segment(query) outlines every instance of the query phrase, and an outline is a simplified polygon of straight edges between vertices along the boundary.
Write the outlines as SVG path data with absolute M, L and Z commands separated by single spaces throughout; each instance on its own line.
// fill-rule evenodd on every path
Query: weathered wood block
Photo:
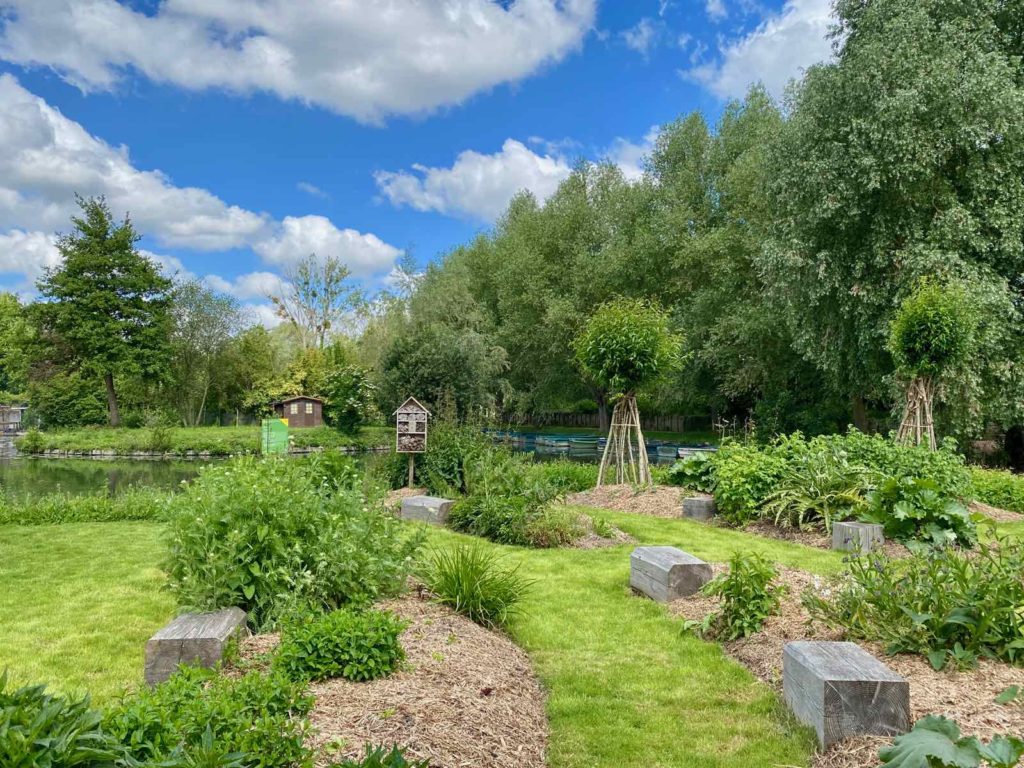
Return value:
M 832 531 L 832 549 L 867 553 L 884 545 L 883 525 L 877 524 L 854 522 L 838 522 L 833 524 Z
M 421 495 L 409 497 L 402 499 L 400 515 L 401 519 L 420 521 L 443 525 L 447 520 L 454 501 L 442 498 Z
M 798 718 L 815 729 L 820 743 L 824 748 L 844 738 L 860 735 L 894 736 L 909 731 L 911 715 L 908 682 L 859 646 L 851 642 L 797 641 L 785 644 L 783 656 L 783 684 L 785 700 Z
M 645 546 L 635 548 L 631 555 L 630 587 L 659 602 L 667 602 L 693 594 L 712 578 L 712 570 L 710 565 L 690 554 L 673 547 L 663 546 Z
M 227 642 L 244 631 L 247 613 L 236 607 L 215 612 L 198 614 L 191 613 L 178 616 L 149 639 L 145 649 L 145 681 L 151 685 L 166 681 L 182 664 L 209 667 L 216 665 L 222 659 Z
M 682 506 L 682 517 L 700 521 L 706 521 L 711 519 L 716 515 L 717 509 L 714 499 L 710 497 L 689 497 L 683 499 Z

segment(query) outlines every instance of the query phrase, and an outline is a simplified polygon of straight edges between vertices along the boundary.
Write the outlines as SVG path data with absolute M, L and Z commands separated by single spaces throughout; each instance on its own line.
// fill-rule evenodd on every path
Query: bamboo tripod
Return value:
M 609 434 L 600 465 L 597 486 L 603 485 L 609 468 L 614 467 L 616 484 L 650 485 L 652 483 L 646 447 L 641 428 L 639 413 L 634 395 L 628 394 L 617 402 L 613 410 Z
M 926 441 L 929 448 L 935 449 L 936 443 L 932 410 L 932 405 L 935 389 L 934 381 L 927 377 L 917 377 L 909 384 L 906 395 L 906 404 L 902 420 L 897 433 L 897 441 L 902 443 L 919 445 Z

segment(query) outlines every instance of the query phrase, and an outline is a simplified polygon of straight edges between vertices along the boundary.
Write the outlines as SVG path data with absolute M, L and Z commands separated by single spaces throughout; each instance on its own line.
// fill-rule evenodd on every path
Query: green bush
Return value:
M 1005 470 L 996 470 L 977 467 L 971 467 L 971 495 L 978 501 L 991 506 L 1024 514 L 1024 477 Z
M 446 421 L 438 421 L 430 428 L 427 450 L 423 457 L 420 480 L 432 494 L 444 497 L 457 496 L 468 492 L 467 467 L 480 456 L 492 450 L 488 437 L 476 426 Z
M 868 507 L 862 519 L 883 525 L 885 536 L 906 543 L 909 547 L 922 546 L 942 547 L 954 544 L 971 547 L 977 542 L 976 526 L 967 509 L 960 501 L 945 496 L 939 486 L 932 480 L 907 477 L 894 477 L 883 481 L 879 487 L 868 495 Z
M 1024 741 L 1015 736 L 995 736 L 987 744 L 974 737 L 962 737 L 957 723 L 942 716 L 929 715 L 916 722 L 911 732 L 896 737 L 892 745 L 880 750 L 879 755 L 883 765 L 893 768 L 979 768 L 984 764 L 991 768 L 1015 768 L 1024 753 Z
M 586 517 L 568 508 L 548 505 L 530 517 L 525 526 L 525 539 L 530 546 L 541 548 L 552 548 L 570 545 L 578 540 L 587 533 Z
M 889 653 L 924 653 L 937 669 L 952 661 L 960 667 L 972 667 L 979 655 L 1014 663 L 1024 662 L 1024 580 L 1024 542 L 1006 539 L 980 544 L 975 553 L 952 548 L 919 552 L 901 560 L 880 556 L 851 559 L 849 575 L 827 589 L 809 591 L 802 597 L 813 619 L 847 632 L 853 638 L 885 642 Z
M 11 689 L 5 672 L 0 675 L 0 764 L 6 768 L 94 768 L 113 765 L 126 757 L 126 752 L 118 740 L 102 730 L 100 714 L 90 708 L 89 699 L 69 699 L 46 693 L 44 686 L 29 686 Z
M 223 676 L 217 671 L 184 666 L 166 682 L 127 697 L 105 715 L 103 727 L 127 748 L 134 759 L 146 764 L 190 765 L 182 757 L 204 749 L 204 737 L 208 730 L 217 749 L 241 754 L 247 768 L 312 768 L 313 752 L 304 742 L 310 731 L 306 717 L 314 700 L 303 691 L 304 685 L 292 682 L 282 675 L 251 672 L 239 678 Z
M 502 568 L 500 556 L 488 549 L 474 545 L 459 545 L 448 549 L 433 550 L 429 555 L 419 573 L 420 578 L 437 600 L 485 627 L 498 627 L 506 625 L 519 608 L 520 603 L 530 583 L 518 574 L 518 567 Z
M 406 656 L 398 639 L 407 624 L 390 612 L 369 609 L 365 610 L 342 609 L 325 614 L 305 617 L 284 625 L 281 642 L 272 666 L 296 681 L 316 681 L 337 677 L 355 681 L 373 680 L 391 674 Z
M 22 436 L 15 439 L 15 444 L 19 451 L 29 454 L 41 453 L 45 448 L 45 443 L 42 432 L 37 427 L 32 427 Z
M 146 488 L 131 488 L 113 496 L 103 493 L 82 495 L 52 494 L 11 499 L 0 495 L 0 524 L 36 525 L 87 522 L 105 522 L 145 520 L 154 521 L 163 519 L 172 493 Z
M 551 461 L 535 461 L 530 469 L 533 477 L 564 494 L 586 491 L 596 486 L 598 471 L 598 464 L 588 463 L 561 458 Z
M 709 453 L 699 452 L 688 456 L 675 462 L 668 470 L 665 480 L 668 484 L 679 486 L 706 493 L 713 493 L 715 486 L 713 457 Z
M 759 631 L 766 619 L 778 611 L 781 596 L 785 593 L 785 586 L 771 584 L 778 574 L 772 564 L 762 556 L 755 554 L 744 554 L 736 552 L 730 560 L 728 573 L 720 575 L 708 582 L 702 590 L 703 594 L 722 598 L 720 610 L 706 617 L 702 625 L 702 630 L 719 639 L 727 641 L 749 636 Z
M 329 611 L 350 603 L 364 603 L 399 590 L 406 577 L 423 534 L 401 538 L 399 523 L 383 509 L 367 505 L 361 493 L 349 490 L 335 490 L 317 480 L 304 464 L 286 459 L 259 459 L 248 457 L 204 468 L 198 479 L 168 501 L 168 584 L 185 610 L 208 610 L 237 605 L 248 612 L 250 624 L 259 629 L 271 626 L 282 614 L 297 607 Z
M 719 513 L 726 522 L 742 525 L 757 517 L 761 506 L 775 489 L 786 466 L 785 460 L 774 447 L 727 441 L 721 447 L 714 457 L 715 490 L 714 497 Z
M 331 768 L 429 768 L 429 760 L 415 761 L 410 761 L 405 758 L 404 750 L 394 746 L 390 749 L 383 747 L 373 747 L 367 744 L 365 757 L 360 760 L 349 759 L 341 762 L 332 764 Z

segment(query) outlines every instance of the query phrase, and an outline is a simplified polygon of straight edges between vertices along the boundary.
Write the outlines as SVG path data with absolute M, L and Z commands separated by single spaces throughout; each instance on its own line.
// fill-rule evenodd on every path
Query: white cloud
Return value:
M 712 21 L 717 22 L 725 18 L 728 14 L 724 0 L 706 0 L 705 5 L 705 10 L 708 16 Z
M 392 204 L 398 206 L 406 205 L 420 211 L 431 211 L 492 221 L 502 213 L 512 197 L 521 190 L 529 190 L 540 200 L 546 199 L 571 172 L 570 163 L 558 154 L 537 154 L 522 143 L 510 138 L 505 141 L 500 151 L 488 155 L 467 149 L 460 153 L 451 167 L 443 168 L 414 165 L 412 171 L 379 172 L 374 175 L 377 185 Z
M 8 14 L 0 34 L 0 57 L 16 64 L 48 66 L 82 89 L 113 89 L 127 71 L 192 90 L 219 88 L 241 93 L 265 91 L 284 99 L 317 105 L 373 123 L 389 115 L 417 113 L 460 103 L 477 92 L 521 79 L 577 49 L 595 21 L 596 0 L 516 0 L 508 4 L 485 0 L 394 0 L 390 2 L 299 0 L 164 0 L 150 15 L 113 0 L 0 0 L 0 15 Z
M 284 285 L 283 279 L 277 274 L 264 271 L 258 271 L 240 275 L 230 280 L 214 274 L 206 275 L 202 280 L 210 289 L 220 293 L 228 294 L 242 300 L 261 299 L 265 298 L 269 295 L 279 293 Z
M 746 36 L 720 45 L 720 61 L 693 67 L 680 73 L 685 77 L 699 83 L 721 98 L 742 97 L 753 82 L 761 81 L 774 96 L 780 96 L 790 79 L 797 77 L 805 69 L 832 56 L 831 42 L 826 36 L 831 22 L 831 0 L 788 0 L 781 12 L 767 20 Z
M 60 262 L 60 255 L 55 245 L 53 236 L 37 231 L 25 231 L 16 229 L 5 233 L 0 233 L 0 273 L 13 273 L 23 275 L 27 282 L 32 282 L 41 276 L 46 268 L 57 266 Z
M 296 183 L 296 188 L 301 191 L 313 196 L 326 199 L 329 196 L 324 191 L 312 183 L 304 181 L 300 181 Z
M 269 329 L 276 327 L 282 323 L 282 319 L 277 315 L 273 307 L 267 304 L 244 304 L 241 308 L 242 313 L 248 325 L 262 325 Z
M 646 57 L 657 43 L 659 34 L 657 26 L 650 18 L 644 17 L 636 25 L 619 33 L 627 47 Z
M 389 270 L 402 252 L 374 235 L 361 233 L 353 229 L 339 229 L 326 217 L 314 215 L 298 217 L 287 216 L 281 223 L 274 235 L 254 245 L 254 250 L 270 264 L 287 265 L 296 262 L 312 253 L 322 256 L 335 256 L 344 261 L 355 277 L 366 277 L 375 273 Z
M 631 181 L 636 181 L 643 176 L 645 159 L 649 156 L 654 147 L 660 129 L 656 125 L 651 127 L 639 143 L 635 143 L 623 138 L 616 138 L 607 152 L 607 159 L 619 167 L 625 178 Z

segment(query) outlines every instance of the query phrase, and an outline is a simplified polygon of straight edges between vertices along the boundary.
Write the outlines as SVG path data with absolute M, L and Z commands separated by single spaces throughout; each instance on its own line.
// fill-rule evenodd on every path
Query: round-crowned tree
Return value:
M 902 418 L 897 434 L 897 441 L 916 444 L 925 443 L 934 450 L 936 444 L 933 415 L 933 405 L 937 389 L 945 375 L 966 363 L 972 351 L 977 323 L 976 314 L 963 287 L 955 284 L 942 285 L 932 280 L 922 280 L 911 294 L 904 299 L 890 325 L 889 349 L 899 374 L 906 382 L 906 399 Z
M 610 468 L 614 467 L 616 483 L 651 484 L 651 477 L 635 394 L 643 388 L 652 384 L 679 365 L 682 337 L 673 331 L 668 313 L 658 305 L 640 300 L 620 298 L 603 304 L 596 310 L 574 342 L 576 357 L 583 371 L 598 384 L 606 388 L 616 399 L 607 441 L 599 470 L 598 485 L 602 485 Z

